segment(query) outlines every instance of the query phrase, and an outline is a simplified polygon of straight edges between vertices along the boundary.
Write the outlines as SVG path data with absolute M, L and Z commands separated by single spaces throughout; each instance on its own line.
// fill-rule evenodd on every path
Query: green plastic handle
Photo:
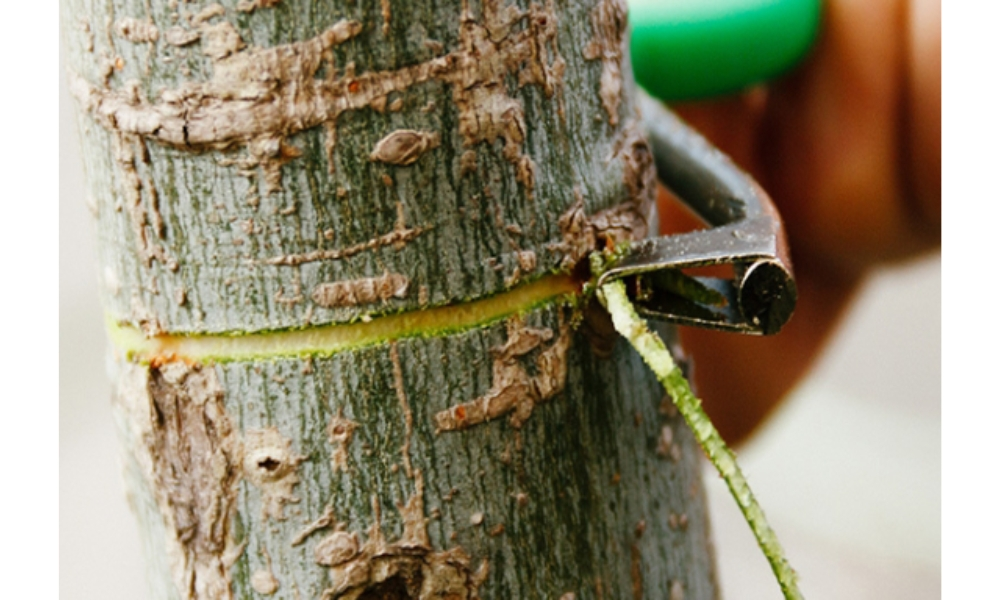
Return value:
M 699 99 L 736 92 L 779 75 L 796 65 L 807 53 L 817 36 L 821 11 L 821 0 L 629 0 L 629 18 L 631 25 L 631 57 L 636 81 L 652 95 L 666 101 Z

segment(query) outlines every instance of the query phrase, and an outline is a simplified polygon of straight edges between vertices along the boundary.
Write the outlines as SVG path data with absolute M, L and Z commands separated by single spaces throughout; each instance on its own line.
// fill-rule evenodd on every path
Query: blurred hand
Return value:
M 809 60 L 788 77 L 732 98 L 670 107 L 755 177 L 770 194 L 785 220 L 799 289 L 797 313 L 777 337 L 756 338 L 682 327 L 682 342 L 695 361 L 694 378 L 705 407 L 725 439 L 734 444 L 744 440 L 809 368 L 865 275 L 876 265 L 902 260 L 940 246 L 941 138 L 940 0 L 826 0 L 822 32 Z M 691 228 L 692 220 L 662 188 L 659 199 L 662 228 L 666 233 Z

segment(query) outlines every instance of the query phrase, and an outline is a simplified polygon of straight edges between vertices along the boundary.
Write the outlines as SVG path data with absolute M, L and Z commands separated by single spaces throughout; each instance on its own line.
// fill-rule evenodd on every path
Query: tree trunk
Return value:
M 577 301 L 589 250 L 647 235 L 654 195 L 651 158 L 639 128 L 625 47 L 625 9 L 621 1 L 470 1 L 236 0 L 215 4 L 142 0 L 66 0 L 63 29 L 73 58 L 68 76 L 78 103 L 90 197 L 99 225 L 105 303 L 112 340 L 113 404 L 124 442 L 127 492 L 141 525 L 154 598 L 712 598 L 717 596 L 699 468 L 700 454 L 689 432 L 636 354 L 614 338 L 602 313 Z

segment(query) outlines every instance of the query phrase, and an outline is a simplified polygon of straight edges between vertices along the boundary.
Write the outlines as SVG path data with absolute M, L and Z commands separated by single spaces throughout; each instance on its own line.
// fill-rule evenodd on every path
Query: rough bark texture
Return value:
M 601 52 L 610 34 L 622 41 L 623 15 L 579 3 L 509 6 L 495 0 L 467 7 L 457 0 L 438 3 L 398 2 L 384 12 L 374 3 L 286 1 L 250 12 L 218 5 L 66 0 L 74 6 L 65 28 L 74 59 L 68 78 L 85 115 L 81 128 L 86 146 L 106 150 L 84 154 L 100 225 L 107 307 L 113 317 L 159 332 L 223 332 L 280 329 L 355 319 L 360 316 L 460 301 L 494 293 L 560 267 L 567 254 L 557 218 L 579 202 L 587 215 L 615 207 L 614 221 L 644 236 L 650 194 L 647 149 L 635 131 L 633 102 L 621 80 L 621 53 Z M 316 288 L 329 282 L 357 281 L 388 274 L 404 274 L 410 285 L 375 302 L 316 302 Z M 135 22 L 148 23 L 149 32 L 136 42 Z
M 618 1 L 533 3 L 502 0 L 459 2 L 243 0 L 223 3 L 65 0 L 64 31 L 73 59 L 68 77 L 79 102 L 90 197 L 98 222 L 108 318 L 148 334 L 234 334 L 314 327 L 481 298 L 574 266 L 586 253 L 606 242 L 646 236 L 654 190 L 649 152 L 639 132 L 624 49 L 624 6 Z M 518 316 L 451 335 L 409 337 L 337 353 L 197 363 L 180 355 L 131 359 L 127 348 L 114 349 L 115 409 L 123 435 L 130 498 L 142 524 L 155 598 L 711 598 L 716 596 L 696 446 L 638 357 L 580 325 L 581 308 L 556 300 Z

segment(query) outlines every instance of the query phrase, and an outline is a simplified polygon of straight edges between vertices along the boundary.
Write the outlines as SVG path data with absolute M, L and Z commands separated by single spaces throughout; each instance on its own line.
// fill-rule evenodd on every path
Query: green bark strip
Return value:
M 681 413 L 710 461 L 724 479 L 774 572 L 785 598 L 795 600 L 803 598 L 797 583 L 797 575 L 788 562 L 776 535 L 770 526 L 736 460 L 735 454 L 729 449 L 702 408 L 701 402 L 692 392 L 689 384 L 662 341 L 637 314 L 627 295 L 623 281 L 613 281 L 601 286 L 597 295 L 610 313 L 616 330 L 627 339 L 654 373 Z
M 384 316 L 365 322 L 321 326 L 298 330 L 235 335 L 194 335 L 182 336 L 162 335 L 148 337 L 133 327 L 119 325 L 109 318 L 108 331 L 111 342 L 129 357 L 145 362 L 161 357 L 181 357 L 192 360 L 222 362 L 258 358 L 262 359 L 295 356 L 325 356 L 351 349 L 403 338 L 442 335 L 484 326 L 513 314 L 523 313 L 547 304 L 575 304 L 579 286 L 571 277 L 556 275 L 526 284 L 507 292 L 468 303 Z

